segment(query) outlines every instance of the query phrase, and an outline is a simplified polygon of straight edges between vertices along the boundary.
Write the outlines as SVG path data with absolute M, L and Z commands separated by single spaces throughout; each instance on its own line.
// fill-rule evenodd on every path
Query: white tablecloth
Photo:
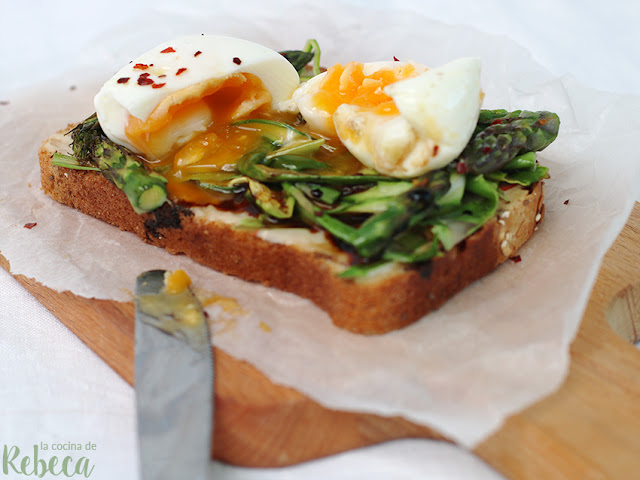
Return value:
M 89 479 L 138 479 L 133 390 L 4 271 L 0 269 L 0 445 L 0 449 L 16 446 L 33 457 L 33 445 L 66 448 L 81 444 L 83 453 L 94 468 Z M 571 75 L 589 87 L 621 93 L 640 94 L 640 7 L 623 0 L 604 2 L 587 1 L 578 3 L 541 0 L 534 2 L 503 2 L 498 0 L 445 2 L 415 1 L 351 0 L 355 4 L 372 8 L 390 7 L 416 10 L 445 23 L 470 25 L 487 32 L 508 36 L 528 48 L 536 60 L 556 75 Z M 13 91 L 54 76 L 72 65 L 84 39 L 95 37 L 101 32 L 158 5 L 173 8 L 165 2 L 112 0 L 108 2 L 41 1 L 20 3 L 3 1 L 3 27 L 0 31 L 0 101 L 10 101 Z M 289 478 L 367 478 L 492 479 L 501 477 L 469 453 L 450 445 L 420 440 L 403 440 L 348 453 L 295 467 L 271 470 L 249 470 L 214 464 L 212 475 L 216 478 L 284 479 Z M 198 9 L 199 2 L 185 1 L 181 8 Z M 0 467 L 0 478 L 24 478 L 11 472 L 5 476 Z M 84 450 L 88 441 L 96 445 L 95 450 Z M 50 458 L 52 451 L 41 454 Z

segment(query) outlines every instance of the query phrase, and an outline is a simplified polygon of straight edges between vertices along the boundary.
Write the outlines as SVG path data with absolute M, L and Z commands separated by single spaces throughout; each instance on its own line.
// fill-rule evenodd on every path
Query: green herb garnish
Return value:
M 321 73 L 320 60 L 321 51 L 318 42 L 314 39 L 309 39 L 302 50 L 289 50 L 280 52 L 295 68 L 300 76 L 301 81 L 305 81 Z M 311 69 L 312 75 L 304 75 L 307 70 L 307 66 L 312 60 L 313 62 Z

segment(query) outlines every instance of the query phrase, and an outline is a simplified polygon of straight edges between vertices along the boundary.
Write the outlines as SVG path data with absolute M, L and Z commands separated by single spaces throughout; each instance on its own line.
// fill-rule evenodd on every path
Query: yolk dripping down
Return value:
M 167 188 L 171 198 L 197 204 L 218 203 L 228 198 L 226 195 L 203 189 L 188 181 L 196 174 L 225 171 L 225 165 L 232 165 L 259 140 L 259 136 L 228 125 L 248 114 L 260 117 L 264 106 L 270 104 L 271 96 L 258 77 L 247 73 L 237 73 L 222 79 L 215 79 L 190 86 L 167 97 L 158 105 L 144 122 L 130 115 L 125 131 L 132 144 L 142 152 L 150 167 L 164 171 L 169 181 Z
M 189 86 L 168 96 L 159 103 L 145 121 L 130 115 L 125 130 L 128 139 L 150 160 L 164 160 L 175 151 L 176 147 L 183 145 L 195 135 L 206 131 L 213 125 L 225 125 L 246 114 L 258 109 L 271 101 L 271 96 L 258 78 L 250 74 L 238 73 L 222 79 L 216 78 Z

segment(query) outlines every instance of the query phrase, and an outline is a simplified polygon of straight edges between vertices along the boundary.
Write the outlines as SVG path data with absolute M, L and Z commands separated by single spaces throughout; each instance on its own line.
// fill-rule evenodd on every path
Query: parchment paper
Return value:
M 292 386 L 329 407 L 405 417 L 433 427 L 463 445 L 471 448 L 497 428 L 505 417 L 553 391 L 562 383 L 568 368 L 568 345 L 575 334 L 603 255 L 624 224 L 640 184 L 638 155 L 632 141 L 640 128 L 638 97 L 607 94 L 583 88 L 570 78 L 554 78 L 535 63 L 527 51 L 506 38 L 483 34 L 467 27 L 448 26 L 408 12 L 359 9 L 327 1 L 316 7 L 288 2 L 243 2 L 243 11 L 252 11 L 250 18 L 235 5 L 207 11 L 155 11 L 89 41 L 75 68 L 53 81 L 14 93 L 8 105 L 0 105 L 0 158 L 3 174 L 0 179 L 0 252 L 10 261 L 12 272 L 33 277 L 45 285 L 89 297 L 129 301 L 137 273 L 154 268 L 184 268 L 204 289 L 237 299 L 246 314 L 221 312 L 214 306 L 215 344 L 236 357 L 250 361 L 276 382 Z M 108 225 L 53 202 L 41 192 L 36 152 L 42 139 L 71 122 L 79 121 L 93 112 L 92 98 L 102 83 L 128 61 L 162 41 L 193 32 L 229 34 L 257 41 L 277 50 L 301 48 L 308 37 L 316 37 L 323 49 L 323 63 L 409 58 L 432 67 L 461 56 L 481 56 L 486 108 L 543 109 L 558 112 L 562 121 L 560 137 L 539 158 L 552 170 L 546 191 L 547 215 L 533 239 L 521 250 L 521 263 L 507 262 L 494 273 L 466 289 L 440 309 L 404 330 L 377 337 L 362 337 L 334 328 L 326 314 L 304 299 L 216 273 L 185 258 L 172 256 Z M 28 222 L 38 222 L 34 229 L 23 228 Z

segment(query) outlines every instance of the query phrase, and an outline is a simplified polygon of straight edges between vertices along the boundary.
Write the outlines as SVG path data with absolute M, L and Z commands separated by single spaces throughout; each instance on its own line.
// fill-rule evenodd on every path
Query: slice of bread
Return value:
M 446 253 L 419 267 L 408 267 L 398 264 L 382 267 L 359 279 L 343 279 L 336 274 L 348 267 L 348 256 L 325 238 L 324 234 L 300 228 L 277 230 L 248 230 L 233 226 L 245 215 L 219 211 L 212 206 L 187 208 L 166 203 L 156 211 L 140 215 L 134 212 L 125 194 L 105 178 L 100 172 L 73 170 L 52 165 L 51 158 L 55 152 L 69 154 L 70 137 L 61 132 L 46 139 L 39 151 L 42 185 L 45 193 L 57 201 L 137 235 L 144 241 L 163 248 L 174 254 L 184 254 L 201 263 L 224 273 L 293 293 L 311 300 L 328 313 L 336 326 L 358 333 L 379 334 L 406 326 L 438 307 L 470 283 L 486 275 L 507 259 L 515 255 L 520 246 L 531 236 L 536 225 L 544 216 L 543 181 L 528 187 L 514 187 L 507 190 L 495 216 L 479 230 Z

